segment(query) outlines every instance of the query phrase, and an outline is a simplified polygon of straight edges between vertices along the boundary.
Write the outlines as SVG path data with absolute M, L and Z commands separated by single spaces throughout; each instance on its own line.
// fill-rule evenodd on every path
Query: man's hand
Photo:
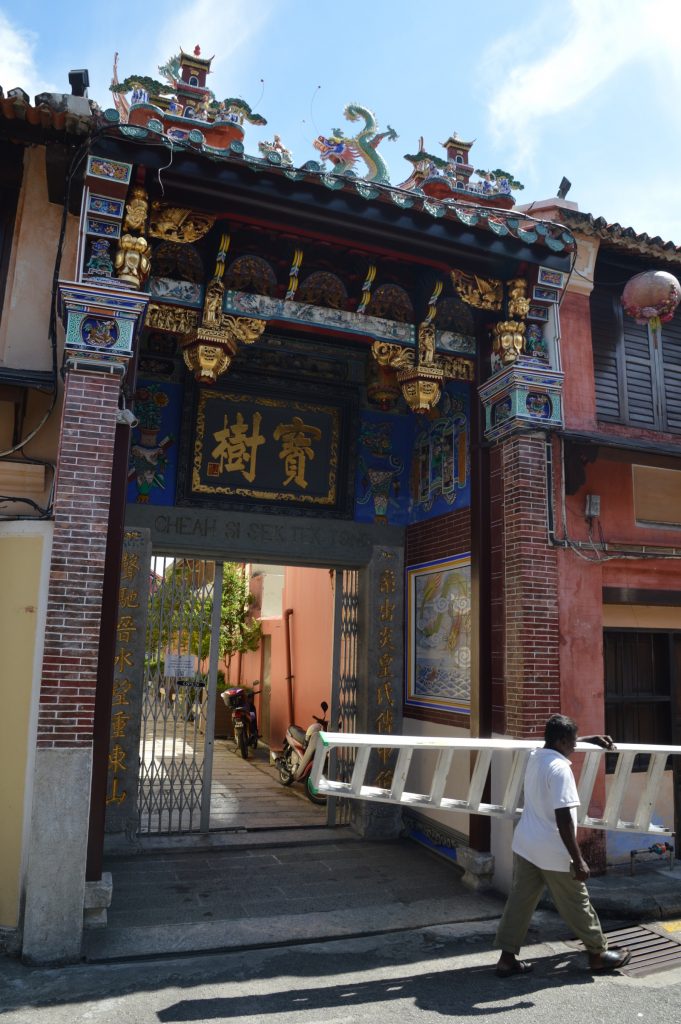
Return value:
M 606 750 L 615 750 L 616 748 L 612 738 L 608 735 L 596 735 L 594 736 L 578 737 L 577 742 L 589 743 L 600 747 Z
M 575 876 L 578 880 L 583 882 L 587 881 L 590 876 L 590 870 L 588 865 L 580 855 L 579 861 L 577 862 L 573 861 Z

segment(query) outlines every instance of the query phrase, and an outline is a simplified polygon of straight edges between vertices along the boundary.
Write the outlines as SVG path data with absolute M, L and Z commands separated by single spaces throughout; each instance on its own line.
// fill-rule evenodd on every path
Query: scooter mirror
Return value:
M 328 703 L 322 700 L 321 705 L 322 710 L 325 714 L 328 709 Z

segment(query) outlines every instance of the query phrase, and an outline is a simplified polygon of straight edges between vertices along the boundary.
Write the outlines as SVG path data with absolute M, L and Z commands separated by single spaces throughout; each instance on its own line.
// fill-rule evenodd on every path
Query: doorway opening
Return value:
M 322 806 L 307 799 L 305 782 L 283 787 L 277 761 L 288 726 L 293 722 L 306 731 L 325 700 L 330 731 L 354 731 L 357 698 L 359 571 L 252 563 L 248 564 L 154 553 L 151 563 L 139 760 L 138 811 L 140 836 L 318 827 L 350 823 L 349 801 L 332 800 Z M 240 706 L 251 709 L 255 718 L 251 743 L 241 743 L 233 722 Z M 349 751 L 336 754 L 341 771 L 349 778 L 353 765 Z

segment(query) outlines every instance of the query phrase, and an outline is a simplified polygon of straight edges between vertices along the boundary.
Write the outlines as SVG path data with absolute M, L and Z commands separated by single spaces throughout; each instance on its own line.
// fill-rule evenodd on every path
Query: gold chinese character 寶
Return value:
M 213 435 L 218 444 L 211 453 L 212 457 L 219 460 L 219 472 L 240 472 L 247 481 L 254 482 L 258 447 L 265 443 L 265 437 L 260 433 L 261 413 L 253 413 L 251 434 L 242 414 L 238 412 L 234 423 L 230 426 L 227 415 L 224 416 L 224 427 Z
M 294 415 L 290 424 L 279 423 L 274 432 L 274 439 L 282 442 L 282 450 L 278 457 L 284 460 L 284 468 L 287 475 L 284 481 L 284 487 L 293 481 L 300 487 L 307 488 L 308 484 L 305 478 L 306 463 L 308 459 L 315 459 L 311 441 L 321 439 L 322 433 L 320 429 L 304 423 L 300 417 Z

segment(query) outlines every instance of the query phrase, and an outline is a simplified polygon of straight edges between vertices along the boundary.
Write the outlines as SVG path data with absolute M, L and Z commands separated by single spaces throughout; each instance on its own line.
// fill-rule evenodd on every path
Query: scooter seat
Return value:
M 288 730 L 294 739 L 301 744 L 305 744 L 305 739 L 306 731 L 293 723 Z

